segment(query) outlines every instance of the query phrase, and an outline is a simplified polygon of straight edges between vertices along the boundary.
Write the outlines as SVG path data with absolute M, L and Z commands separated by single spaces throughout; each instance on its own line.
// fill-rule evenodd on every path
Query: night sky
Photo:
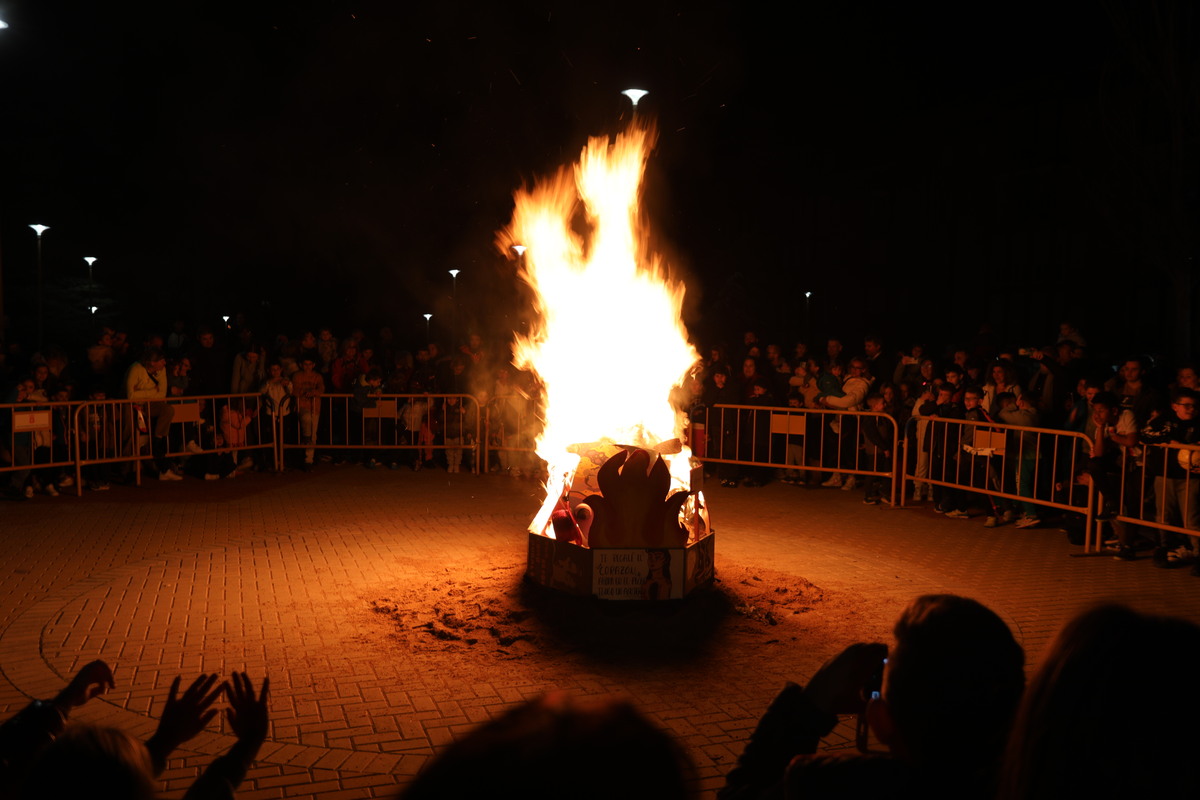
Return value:
M 452 314 L 450 268 L 462 269 L 457 288 L 462 324 L 497 334 L 523 315 L 511 268 L 493 248 L 494 232 L 508 221 L 514 188 L 575 158 L 588 135 L 616 132 L 630 109 L 620 90 L 635 86 L 651 91 L 641 109 L 656 119 L 662 135 L 648 174 L 648 212 L 660 246 L 689 285 L 688 319 L 696 337 L 707 342 L 754 325 L 783 340 L 882 331 L 896 348 L 914 338 L 949 344 L 988 322 L 1012 345 L 1042 344 L 1070 316 L 1102 347 L 1170 351 L 1179 334 L 1172 298 L 1194 296 L 1194 282 L 1180 289 L 1195 247 L 1196 25 L 1189 4 L 902 4 L 804 3 L 775 14 L 761 4 L 671 3 L 584 4 L 351 2 L 347 1 L 117 4 L 8 0 L 0 5 L 0 101 L 3 111 L 0 240 L 10 337 L 31 339 L 35 222 L 46 224 L 47 340 L 90 329 L 84 306 L 96 299 L 102 316 L 130 329 L 165 328 L 178 316 L 193 325 L 242 310 L 261 331 L 390 324 L 406 337 L 420 334 L 425 310 L 444 323 Z M 1173 52 L 1186 55 L 1175 82 L 1160 80 Z M 96 255 L 96 288 L 87 286 L 84 255 Z M 1167 37 L 1155 33 L 1153 13 L 1167 14 Z M 815 293 L 806 319 L 803 291 Z

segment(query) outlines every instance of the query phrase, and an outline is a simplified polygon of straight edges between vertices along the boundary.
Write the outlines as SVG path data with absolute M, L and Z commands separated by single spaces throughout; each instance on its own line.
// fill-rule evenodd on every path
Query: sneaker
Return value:
M 75 485 L 75 479 L 69 475 L 62 475 L 57 482 L 58 488 L 69 488 Z
M 387 464 L 388 469 L 393 471 L 399 469 L 400 465 L 397 461 L 392 461 Z
M 1016 515 L 1012 508 L 1004 511 L 1001 517 L 1002 523 L 1005 524 L 1012 523 L 1016 519 Z
M 885 496 L 880 498 L 880 502 L 885 505 L 892 506 L 894 505 L 890 497 Z
M 367 461 L 365 465 L 367 469 L 375 469 L 379 466 L 379 462 L 376 459 L 372 458 Z
M 841 489 L 844 491 L 850 491 L 856 488 L 858 484 L 856 477 L 852 475 L 842 484 Z
M 1179 546 L 1168 553 L 1168 560 L 1175 565 L 1180 565 L 1184 563 L 1189 563 L 1194 560 L 1194 555 L 1188 546 Z
M 205 481 L 215 481 L 220 479 L 220 475 L 215 473 L 207 473 L 203 476 Z
M 821 483 L 821 487 L 834 488 L 842 487 L 843 481 L 841 475 L 835 473 L 831 478 Z
M 44 488 L 44 493 L 49 496 L 54 497 L 58 497 L 59 493 L 53 484 L 54 483 L 48 483 Z
M 868 497 L 863 500 L 863 504 L 870 505 L 876 505 L 880 502 L 878 498 Z
M 242 470 L 248 470 L 254 466 L 254 461 L 252 457 L 248 456 L 242 458 L 237 467 Z
M 968 512 L 957 509 L 950 509 L 945 514 L 946 518 L 961 519 L 969 519 L 970 515 Z
M 32 485 L 26 485 L 23 490 L 23 497 L 26 499 L 32 499 L 35 493 Z
M 1034 527 L 1040 524 L 1040 519 L 1034 516 L 1023 515 L 1014 523 L 1015 527 L 1023 529 L 1026 528 Z
M 189 440 L 186 444 L 186 449 L 189 453 L 196 454 L 203 454 L 203 449 L 193 440 Z
M 234 469 L 224 476 L 225 479 L 235 479 L 239 474 L 237 469 Z
M 160 481 L 178 481 L 182 480 L 182 476 L 169 469 L 161 471 L 158 477 Z
M 1118 549 L 1117 553 L 1113 556 L 1114 560 L 1125 561 L 1132 561 L 1136 559 L 1136 555 L 1134 550 L 1132 547 L 1124 546 Z
M 983 527 L 988 528 L 996 528 L 998 525 L 998 520 L 996 516 L 990 515 L 986 517 Z
M 938 514 L 945 514 L 947 510 L 938 505 L 935 504 L 932 508 L 933 511 Z

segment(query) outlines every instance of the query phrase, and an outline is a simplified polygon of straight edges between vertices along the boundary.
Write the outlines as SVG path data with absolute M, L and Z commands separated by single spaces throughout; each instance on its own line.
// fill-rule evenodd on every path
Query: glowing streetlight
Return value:
M 9 27 L 8 23 L 3 20 L 0 20 L 0 30 L 3 30 L 8 28 Z
M 522 257 L 527 249 L 524 245 L 512 245 L 512 249 L 517 253 L 518 258 Z
M 452 279 L 453 296 L 456 298 L 456 282 L 457 276 L 461 271 L 457 269 L 450 269 L 449 274 L 451 275 Z
M 426 342 L 428 342 L 430 335 L 430 321 L 432 317 L 432 313 L 422 314 L 426 322 Z
M 91 306 L 87 306 L 87 307 L 93 315 L 95 314 L 98 309 L 98 307 L 94 305 L 89 305 Z
M 634 109 L 636 109 L 640 100 L 649 93 L 648 91 L 639 89 L 628 89 L 621 92 L 621 94 L 627 97 L 631 100 Z
M 83 260 L 87 263 L 88 267 L 89 275 L 89 283 L 92 283 L 93 273 L 93 265 L 97 258 L 95 257 L 84 257 Z
M 42 250 L 42 236 L 50 227 L 39 224 L 32 224 L 28 226 L 35 231 L 37 238 L 36 263 L 37 273 L 37 339 L 38 349 L 42 348 L 44 336 L 43 315 L 43 283 Z
M 222 319 L 227 329 L 229 326 L 230 315 L 222 315 Z

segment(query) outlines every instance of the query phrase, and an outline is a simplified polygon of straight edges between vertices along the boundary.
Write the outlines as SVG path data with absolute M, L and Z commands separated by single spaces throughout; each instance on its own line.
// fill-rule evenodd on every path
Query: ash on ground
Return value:
M 411 654 L 455 654 L 458 658 L 491 662 L 498 660 L 551 661 L 575 654 L 588 659 L 616 663 L 670 663 L 694 660 L 732 638 L 770 643 L 797 638 L 800 618 L 826 604 L 825 592 L 805 579 L 765 569 L 718 563 L 717 579 L 712 588 L 695 592 L 686 599 L 656 603 L 605 601 L 563 594 L 523 581 L 524 563 L 481 570 L 468 578 L 447 571 L 426 580 L 393 589 L 366 602 L 371 613 L 386 621 L 398 645 Z

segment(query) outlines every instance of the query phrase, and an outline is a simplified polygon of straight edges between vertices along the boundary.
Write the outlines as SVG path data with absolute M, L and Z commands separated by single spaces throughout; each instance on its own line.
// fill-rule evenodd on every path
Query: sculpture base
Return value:
M 714 534 L 710 534 L 682 548 L 647 549 L 627 548 L 587 548 L 530 532 L 526 578 L 533 582 L 568 594 L 620 601 L 648 601 L 684 598 L 696 590 L 710 586 L 714 579 Z

